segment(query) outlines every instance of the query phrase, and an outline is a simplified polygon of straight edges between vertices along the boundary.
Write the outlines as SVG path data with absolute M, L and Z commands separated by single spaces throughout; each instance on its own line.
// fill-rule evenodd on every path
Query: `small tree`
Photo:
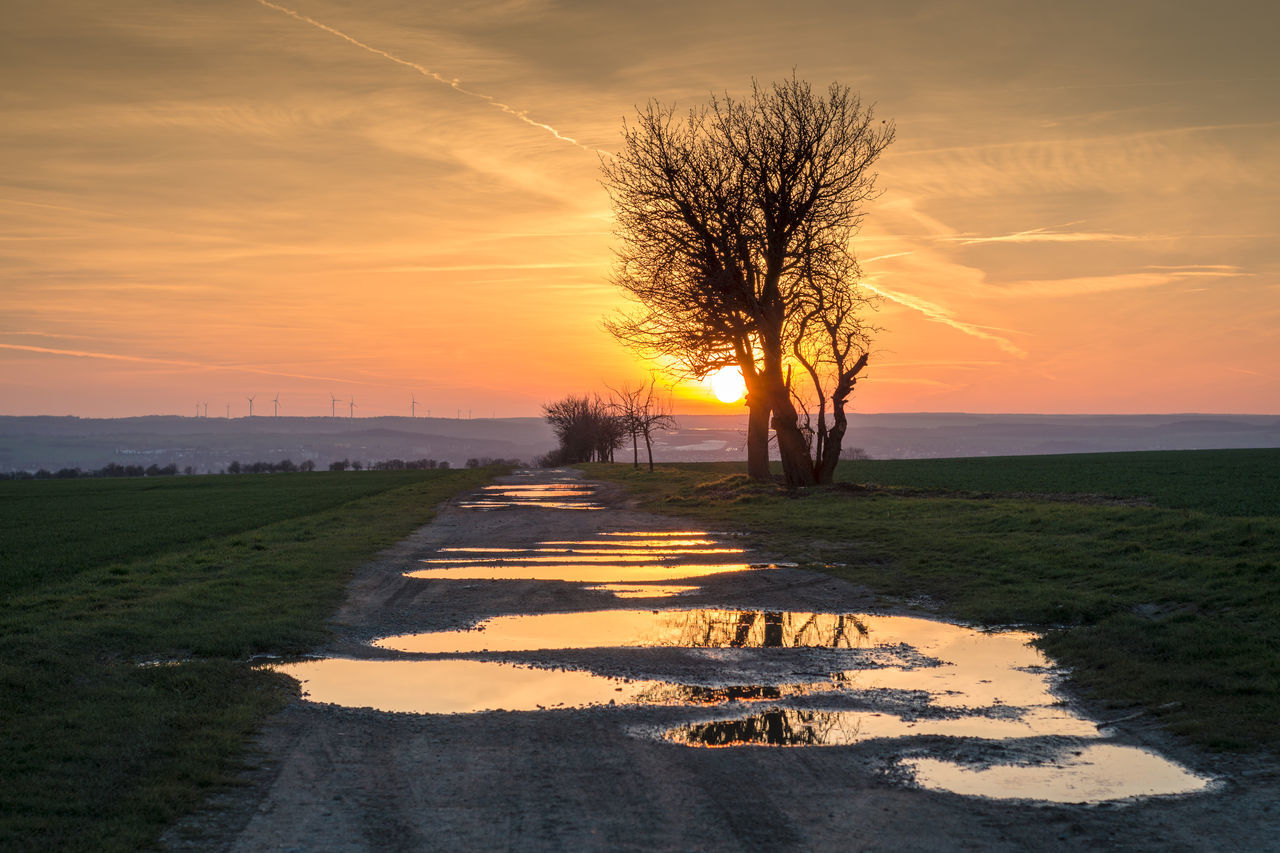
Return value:
M 596 461 L 612 461 L 614 452 L 622 444 L 626 431 L 623 422 L 598 395 L 569 396 L 543 406 L 544 417 L 551 426 L 560 444 L 559 453 L 554 456 L 562 464 Z
M 633 445 L 633 466 L 638 469 L 638 439 L 643 436 L 646 446 L 649 471 L 654 471 L 652 444 L 653 433 L 657 430 L 673 428 L 676 423 L 664 400 L 655 393 L 656 377 L 651 375 L 648 383 L 639 383 L 633 388 L 624 383 L 620 389 L 611 389 L 611 404 L 621 421 L 625 432 L 630 435 Z

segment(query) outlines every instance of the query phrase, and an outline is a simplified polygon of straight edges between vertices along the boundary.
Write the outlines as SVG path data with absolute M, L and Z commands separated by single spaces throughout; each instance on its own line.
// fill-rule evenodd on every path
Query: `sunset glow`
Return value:
M 439 415 L 534 416 L 548 399 L 646 380 L 653 366 L 609 337 L 601 320 L 624 306 L 613 285 L 615 229 L 599 163 L 617 148 L 623 120 L 652 97 L 686 109 L 711 95 L 789 76 L 851 85 L 898 127 L 855 248 L 868 286 L 881 297 L 874 354 L 850 404 L 853 411 L 1092 412 L 1276 412 L 1280 393 L 1280 131 L 1272 35 L 1280 24 L 1274 4 L 1142 4 L 1089 3 L 1031 7 L 1014 19 L 1000 3 L 867 6 L 802 2 L 787 9 L 723 4 L 558 6 L 525 0 L 503 4 L 334 3 L 329 0 L 211 4 L 54 0 L 8 9 L 0 61 L 5 94 L 0 105 L 0 414 L 192 414 L 244 416 L 278 394 L 280 415 L 329 415 L 332 396 L 356 403 L 355 415 Z M 733 390 L 689 380 L 671 390 L 677 411 L 725 412 Z

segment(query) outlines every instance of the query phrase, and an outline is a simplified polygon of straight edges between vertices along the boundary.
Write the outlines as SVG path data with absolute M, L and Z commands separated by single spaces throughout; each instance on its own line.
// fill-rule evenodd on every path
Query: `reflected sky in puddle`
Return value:
M 408 577 L 423 579 L 479 580 L 543 580 L 593 584 L 676 580 L 708 576 L 721 573 L 769 569 L 769 565 L 751 564 L 657 564 L 650 562 L 639 562 L 629 565 L 612 565 L 589 563 L 555 563 L 524 565 L 517 563 L 497 563 L 440 567 L 407 572 Z
M 619 598 L 639 598 L 672 597 L 695 592 L 703 588 L 697 586 L 679 585 L 633 584 L 600 584 L 586 587 L 587 590 L 608 592 Z
M 502 663 L 459 660 L 413 661 L 361 660 L 331 658 L 269 667 L 301 681 L 305 696 L 309 701 L 403 713 L 471 713 L 488 710 L 531 711 L 539 709 L 637 703 L 661 687 L 675 687 L 654 681 L 627 681 L 579 671 L 550 670 Z
M 465 509 L 492 510 L 523 508 L 564 509 L 571 510 L 602 510 L 603 506 L 583 501 L 561 501 L 541 499 L 519 500 L 481 500 L 459 503 L 458 506 Z
M 551 546 L 580 546 L 587 547 L 608 546 L 613 549 L 663 548 L 705 546 L 714 546 L 719 544 L 716 540 L 708 538 L 680 538 L 670 537 L 664 538 L 641 539 L 637 538 L 609 540 L 554 540 L 546 541 L 540 544 Z M 655 536 L 659 534 L 644 534 Z
M 516 508 L 563 509 L 572 510 L 600 510 L 604 507 L 588 499 L 596 493 L 592 486 L 575 480 L 540 484 L 495 484 L 482 487 L 478 497 L 457 504 L 460 508 L 478 510 L 496 510 Z
M 652 680 L 631 680 L 607 677 L 576 670 L 545 669 L 506 663 L 464 660 L 396 661 L 329 658 L 266 667 L 301 681 L 305 698 L 313 702 L 399 713 L 441 714 L 472 713 L 491 710 L 530 711 L 558 708 L 579 708 L 604 705 L 717 705 L 733 702 L 771 701 L 839 689 L 829 682 L 764 686 L 704 686 Z
M 609 548 L 587 547 L 537 547 L 521 549 L 515 548 L 481 547 L 477 548 L 455 547 L 443 547 L 438 552 L 459 553 L 480 553 L 484 554 L 497 553 L 509 555 L 534 555 L 546 553 L 564 555 L 615 555 L 634 556 L 646 559 L 662 558 L 671 555 L 743 554 L 745 549 L 726 547 L 668 547 L 660 549 L 646 549 L 626 547 Z M 531 556 L 521 556 L 516 559 L 554 559 L 545 557 Z M 449 562 L 445 559 L 426 559 L 422 562 Z
M 1126 798 L 1196 793 L 1207 790 L 1213 781 L 1192 773 L 1154 753 L 1135 747 L 1113 744 L 1096 744 L 1066 751 L 1059 760 L 1044 764 L 1007 764 L 976 768 L 934 758 L 911 758 L 902 762 L 913 774 L 918 784 L 929 789 L 1001 799 L 1019 799 L 1068 803 L 1097 803 Z
M 666 552 L 655 554 L 633 554 L 614 552 L 605 554 L 591 554 L 569 553 L 554 555 L 544 555 L 538 554 L 526 556 L 496 557 L 483 556 L 479 557 L 426 558 L 418 561 L 428 565 L 447 564 L 457 564 L 462 558 L 471 563 L 495 562 L 533 563 L 561 562 L 580 563 L 598 563 L 659 562 L 665 559 Z M 741 553 L 726 550 L 722 552 L 706 552 L 709 553 Z M 700 552 L 688 552 L 695 555 Z
M 617 610 L 502 616 L 483 621 L 474 630 L 411 634 L 384 638 L 373 642 L 378 647 L 414 653 L 463 653 L 611 647 L 751 648 L 865 648 L 870 646 L 863 623 L 853 615 L 794 612 L 773 612 L 718 609 L 693 609 L 685 610 Z

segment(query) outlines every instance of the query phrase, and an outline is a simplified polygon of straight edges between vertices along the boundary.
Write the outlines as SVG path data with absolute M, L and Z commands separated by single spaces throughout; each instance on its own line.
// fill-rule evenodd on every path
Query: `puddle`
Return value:
M 1020 799 L 1066 803 L 1098 803 L 1127 798 L 1187 794 L 1205 791 L 1213 784 L 1211 780 L 1192 773 L 1152 752 L 1134 747 L 1111 744 L 1096 744 L 1068 751 L 1062 759 L 1051 763 L 1027 765 L 999 765 L 977 768 L 931 758 L 913 758 L 902 761 L 922 787 L 960 794 L 1002 799 Z
M 589 590 L 608 592 L 619 598 L 644 598 L 673 597 L 695 592 L 703 588 L 697 586 L 677 585 L 663 585 L 619 584 L 602 584 L 585 587 Z
M 480 510 L 496 510 L 516 508 L 529 508 L 583 510 L 600 510 L 604 507 L 588 499 L 596 492 L 592 486 L 576 481 L 522 485 L 518 484 L 494 484 L 483 487 L 476 498 L 458 504 L 460 508 Z
M 617 531 L 603 532 L 599 535 L 607 536 L 628 537 L 684 537 L 709 536 L 714 534 L 707 531 L 697 530 L 687 530 L 685 531 Z
M 569 501 L 542 500 L 479 500 L 459 503 L 458 507 L 466 509 L 489 510 L 509 509 L 518 507 L 523 508 L 533 508 L 579 510 L 600 510 L 605 507 L 594 503 Z
M 667 581 L 701 577 L 722 573 L 769 569 L 768 565 L 738 563 L 734 564 L 658 564 L 638 561 L 629 565 L 615 565 L 595 563 L 549 563 L 543 564 L 495 563 L 456 565 L 406 572 L 407 577 L 426 579 L 480 580 L 544 580 L 591 584 L 622 583 L 653 581 Z
M 373 642 L 378 647 L 413 653 L 464 653 L 614 647 L 751 648 L 871 648 L 864 625 L 856 616 L 841 614 L 704 609 L 681 610 L 612 610 L 494 617 L 478 624 L 474 630 L 411 634 L 384 638 Z
M 708 538 L 671 538 L 637 539 L 621 539 L 613 541 L 603 540 L 554 540 L 541 543 L 542 545 L 561 546 L 580 546 L 585 547 L 608 546 L 615 549 L 688 547 L 699 546 L 714 546 L 719 544 L 717 540 Z M 616 534 L 601 534 L 605 535 L 618 535 Z M 653 536 L 657 534 L 644 534 Z
M 485 547 L 481 548 L 446 547 L 438 549 L 439 552 L 460 553 L 492 553 L 532 555 L 544 554 L 597 556 L 601 555 L 637 557 L 643 559 L 665 558 L 671 555 L 745 554 L 745 549 L 726 547 L 651 548 L 647 549 L 626 547 L 612 548 L 582 547 L 538 547 L 522 549 Z M 556 559 L 556 558 L 536 556 L 523 556 L 518 559 Z M 444 559 L 427 559 L 422 562 L 450 562 Z M 504 557 L 488 559 L 507 559 Z
M 510 664 L 464 660 L 398 661 L 330 658 L 268 667 L 300 681 L 308 701 L 400 713 L 472 713 L 490 710 L 523 711 L 616 704 L 635 704 L 658 689 L 679 687 L 654 681 L 629 681 L 577 671 L 550 670 Z
M 1031 709 L 1024 713 L 996 716 L 977 714 L 960 715 L 953 718 L 926 718 L 908 719 L 889 713 L 866 711 L 837 711 L 781 708 L 738 718 L 688 724 L 661 732 L 662 739 L 690 746 L 715 747 L 740 746 L 847 746 L 867 740 L 924 736 L 994 739 L 1029 738 L 1049 735 L 1093 738 L 1097 736 L 1096 724 L 1064 712 L 1046 708 Z
M 651 680 L 632 680 L 608 677 L 582 671 L 538 668 L 506 663 L 463 660 L 397 661 L 332 658 L 267 666 L 302 682 L 304 698 L 312 702 L 398 713 L 439 714 L 475 713 L 485 711 L 529 711 L 614 705 L 718 705 L 733 702 L 771 701 L 839 689 L 830 682 L 801 683 L 772 686 L 703 686 Z

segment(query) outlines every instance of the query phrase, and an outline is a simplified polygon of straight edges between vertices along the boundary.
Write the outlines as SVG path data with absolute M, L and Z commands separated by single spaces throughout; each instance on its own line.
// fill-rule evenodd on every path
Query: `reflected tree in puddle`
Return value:
M 477 625 L 474 631 L 437 632 L 389 637 L 374 641 L 379 647 L 417 653 L 463 653 L 609 647 L 754 648 L 815 648 L 846 649 L 867 648 L 872 645 L 866 625 L 853 614 L 711 609 L 702 608 L 682 610 L 612 610 L 494 617 Z

